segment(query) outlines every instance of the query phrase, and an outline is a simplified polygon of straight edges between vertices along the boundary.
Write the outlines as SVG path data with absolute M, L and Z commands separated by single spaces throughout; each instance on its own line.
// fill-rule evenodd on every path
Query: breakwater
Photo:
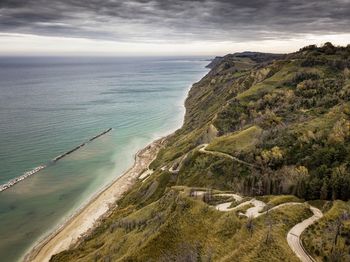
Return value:
M 31 170 L 26 172 L 22 175 L 13 179 L 12 179 L 6 183 L 2 185 L 0 185 L 0 192 L 1 192 L 7 189 L 21 181 L 22 181 L 32 175 L 38 172 L 46 167 L 46 165 L 41 165 Z
M 31 170 L 26 172 L 22 175 L 13 179 L 9 180 L 7 183 L 0 185 L 0 192 L 1 192 L 11 187 L 20 182 L 33 175 L 37 173 L 48 166 L 49 165 L 56 162 L 66 156 L 81 148 L 90 142 L 108 133 L 113 129 L 111 128 L 108 129 L 91 138 L 86 142 L 85 142 L 74 148 L 54 158 L 51 162 L 46 165 L 41 165 Z
M 87 144 L 87 143 L 91 142 L 96 139 L 106 134 L 112 130 L 112 128 L 110 128 L 106 130 L 93 137 L 86 142 L 85 142 L 70 150 L 52 159 L 52 162 L 56 162 L 66 156 L 81 148 Z

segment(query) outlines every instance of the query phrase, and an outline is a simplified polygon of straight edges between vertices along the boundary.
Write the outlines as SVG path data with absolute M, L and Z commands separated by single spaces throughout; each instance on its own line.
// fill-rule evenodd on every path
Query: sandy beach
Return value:
M 156 140 L 135 154 L 135 161 L 132 167 L 119 177 L 106 188 L 90 200 L 87 205 L 86 205 L 79 210 L 66 222 L 41 241 L 25 256 L 24 261 L 43 262 L 49 261 L 51 256 L 67 249 L 78 242 L 81 237 L 95 227 L 102 218 L 107 215 L 110 208 L 135 182 L 140 174 L 144 171 L 155 158 L 159 150 L 163 144 L 166 138 L 163 138 Z

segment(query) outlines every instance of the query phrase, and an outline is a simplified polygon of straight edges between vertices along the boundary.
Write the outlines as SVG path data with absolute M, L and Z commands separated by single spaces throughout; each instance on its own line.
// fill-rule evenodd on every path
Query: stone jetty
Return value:
M 93 137 L 86 142 L 85 142 L 74 148 L 68 151 L 67 152 L 56 157 L 47 165 L 41 165 L 31 170 L 26 172 L 22 175 L 13 179 L 9 180 L 7 183 L 0 185 L 0 192 L 1 192 L 5 190 L 22 181 L 30 176 L 31 176 L 45 168 L 50 164 L 54 163 L 66 156 L 81 148 L 90 142 L 108 133 L 113 129 L 111 128 L 110 128 L 106 130 Z
M 38 172 L 46 167 L 46 165 L 41 165 L 31 170 L 26 172 L 21 176 L 15 178 L 2 185 L 0 185 L 0 192 L 1 192 L 7 189 L 21 181 L 22 181 L 32 175 Z
M 87 143 L 91 142 L 96 139 L 106 134 L 112 130 L 112 128 L 110 128 L 106 130 L 93 137 L 86 142 L 85 142 L 70 150 L 65 153 L 58 156 L 51 160 L 54 162 L 56 162 L 66 156 L 81 148 L 87 144 Z

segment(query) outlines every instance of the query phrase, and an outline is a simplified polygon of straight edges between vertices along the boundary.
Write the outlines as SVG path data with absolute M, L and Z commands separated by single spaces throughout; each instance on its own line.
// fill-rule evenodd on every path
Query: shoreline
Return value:
M 82 236 L 83 236 L 95 228 L 102 219 L 107 216 L 112 209 L 112 205 L 124 195 L 137 180 L 138 176 L 142 174 L 142 173 L 156 157 L 160 149 L 166 140 L 171 134 L 170 135 L 163 137 L 157 139 L 138 151 L 134 156 L 134 162 L 131 168 L 130 168 L 95 195 L 85 204 L 77 210 L 52 232 L 45 236 L 30 248 L 22 258 L 25 261 L 36 261 L 40 262 L 49 261 L 52 255 L 59 253 L 78 243 Z
M 109 215 L 112 210 L 112 205 L 123 196 L 124 193 L 128 190 L 137 182 L 138 178 L 148 167 L 151 162 L 156 158 L 158 153 L 168 138 L 174 135 L 175 131 L 182 127 L 184 123 L 184 116 L 186 112 L 185 102 L 193 85 L 192 83 L 185 91 L 180 101 L 183 108 L 182 117 L 178 124 L 168 131 L 161 134 L 156 135 L 153 141 L 136 152 L 133 165 L 114 180 L 95 194 L 83 204 L 70 216 L 33 244 L 24 254 L 21 258 L 22 261 L 29 262 L 38 262 L 49 261 L 53 255 L 68 249 L 78 244 L 84 236 L 88 234 L 100 223 L 102 219 Z M 101 213 L 98 215 L 90 210 L 107 191 L 110 195 L 115 189 L 115 193 L 112 199 L 109 199 L 107 206 L 103 211 L 100 205 Z M 80 220 L 85 221 L 80 217 L 84 217 L 84 213 L 86 215 L 91 214 L 88 218 L 89 223 L 82 229 L 71 227 L 76 224 L 81 227 L 81 223 L 74 223 Z M 150 151 L 147 159 L 147 163 L 142 165 L 142 155 L 148 152 Z M 198 81 L 207 75 L 207 71 L 198 77 Z M 67 231 L 65 236 L 60 237 Z M 137 168 L 140 163 L 141 167 Z M 60 243 L 65 240 L 65 243 Z M 135 171 L 132 169 L 138 169 Z

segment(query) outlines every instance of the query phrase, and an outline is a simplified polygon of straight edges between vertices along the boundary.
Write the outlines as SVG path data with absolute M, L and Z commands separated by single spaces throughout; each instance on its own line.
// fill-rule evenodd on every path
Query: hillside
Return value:
M 183 127 L 170 136 L 150 167 L 152 172 L 138 181 L 128 193 L 116 204 L 111 215 L 104 219 L 101 224 L 75 247 L 52 257 L 52 261 L 299 261 L 286 241 L 287 232 L 295 225 L 312 215 L 309 203 L 323 212 L 323 216 L 303 232 L 302 241 L 309 254 L 319 261 L 350 261 L 350 206 L 348 202 L 350 195 L 350 47 L 334 47 L 330 42 L 321 47 L 309 46 L 289 55 L 279 55 L 250 52 L 231 54 L 214 60 L 210 65 L 211 71 L 191 88 L 185 103 L 186 113 Z M 258 202 L 262 205 L 260 211 L 272 210 L 255 217 L 248 216 Z M 212 206 L 226 203 L 225 212 Z M 234 193 L 244 196 L 242 200 L 236 200 Z

